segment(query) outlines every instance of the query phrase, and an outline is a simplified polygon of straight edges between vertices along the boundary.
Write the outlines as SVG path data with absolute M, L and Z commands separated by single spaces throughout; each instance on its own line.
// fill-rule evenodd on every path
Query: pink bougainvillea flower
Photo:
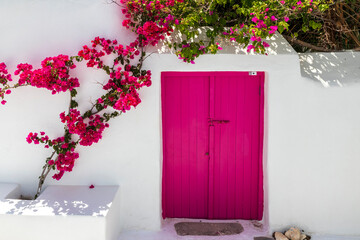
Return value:
M 257 17 L 253 17 L 251 20 L 252 22 L 257 23 L 259 19 Z
M 270 47 L 270 45 L 266 42 L 264 40 L 263 45 L 265 47 Z
M 273 34 L 277 31 L 278 27 L 276 26 L 270 26 L 270 29 L 269 34 Z
M 7 101 L 6 100 L 2 100 L 1 103 L 3 105 L 5 105 Z
M 259 37 L 253 36 L 249 39 L 252 41 L 256 41 L 261 42 L 261 38 Z
M 273 21 L 277 21 L 278 20 L 275 16 L 271 16 L 270 20 Z
M 88 187 L 91 189 L 95 188 L 94 187 L 94 185 L 92 184 Z
M 289 19 L 286 15 L 284 18 L 285 23 L 286 22 L 290 21 L 289 20 Z
M 68 144 L 66 143 L 62 145 L 61 148 L 65 149 L 68 148 Z
M 248 52 L 249 52 L 253 49 L 255 49 L 255 47 L 254 46 L 250 44 L 249 46 L 248 44 L 247 51 Z

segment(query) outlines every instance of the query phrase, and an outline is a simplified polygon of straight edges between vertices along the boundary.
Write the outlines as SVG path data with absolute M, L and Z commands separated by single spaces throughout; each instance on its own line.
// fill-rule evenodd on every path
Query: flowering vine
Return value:
M 71 172 L 79 155 L 75 150 L 78 145 L 85 146 L 90 146 L 100 140 L 105 129 L 109 127 L 109 120 L 118 116 L 136 106 L 141 102 L 138 91 L 143 87 L 151 86 L 151 72 L 142 69 L 142 64 L 145 54 L 143 47 L 138 40 L 126 47 L 115 40 L 109 40 L 97 37 L 89 45 L 85 45 L 76 56 L 61 55 L 44 59 L 39 69 L 35 69 L 29 64 L 19 64 L 13 75 L 9 73 L 5 64 L 0 62 L 0 95 L 3 105 L 6 104 L 5 96 L 11 93 L 11 89 L 26 86 L 48 89 L 53 94 L 68 92 L 70 99 L 68 111 L 60 113 L 60 120 L 64 125 L 64 136 L 51 139 L 45 132 L 36 133 L 30 132 L 26 139 L 28 143 L 39 144 L 44 144 L 44 148 L 52 148 L 52 154 L 47 158 L 40 177 L 37 192 L 35 198 L 39 195 L 45 180 L 51 170 L 56 170 L 52 177 L 57 180 L 61 179 L 65 172 Z M 82 113 L 77 109 L 78 105 L 76 100 L 77 90 L 80 86 L 79 80 L 71 75 L 76 66 L 76 62 L 86 62 L 87 67 L 101 69 L 109 76 L 107 80 L 102 87 L 105 93 L 96 100 L 88 111 Z M 103 57 L 112 57 L 112 65 L 106 65 Z M 17 82 L 13 83 L 13 76 L 18 76 Z

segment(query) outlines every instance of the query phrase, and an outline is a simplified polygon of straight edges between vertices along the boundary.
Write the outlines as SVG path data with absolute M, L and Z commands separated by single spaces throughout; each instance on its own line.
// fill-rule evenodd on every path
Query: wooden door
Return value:
M 162 109 L 163 131 L 163 217 L 178 218 L 240 219 L 261 219 L 263 210 L 262 142 L 263 136 L 263 95 L 264 73 L 259 72 L 254 76 L 246 72 L 167 72 L 162 74 Z

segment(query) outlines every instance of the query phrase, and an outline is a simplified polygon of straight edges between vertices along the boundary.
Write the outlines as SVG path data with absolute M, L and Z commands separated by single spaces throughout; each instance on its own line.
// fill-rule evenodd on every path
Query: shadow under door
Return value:
M 263 213 L 263 174 L 262 161 L 263 139 L 264 97 L 264 72 L 257 72 L 255 76 L 247 72 L 163 72 L 161 81 L 162 87 L 163 164 L 162 195 L 163 218 L 237 219 L 248 219 L 261 220 Z

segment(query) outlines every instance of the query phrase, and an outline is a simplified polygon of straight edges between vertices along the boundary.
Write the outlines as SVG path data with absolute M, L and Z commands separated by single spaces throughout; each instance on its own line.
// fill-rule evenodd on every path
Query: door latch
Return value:
M 210 125 L 210 126 L 214 126 L 214 123 L 219 124 L 225 124 L 230 122 L 230 120 L 218 120 L 210 118 L 209 117 L 208 122 Z

